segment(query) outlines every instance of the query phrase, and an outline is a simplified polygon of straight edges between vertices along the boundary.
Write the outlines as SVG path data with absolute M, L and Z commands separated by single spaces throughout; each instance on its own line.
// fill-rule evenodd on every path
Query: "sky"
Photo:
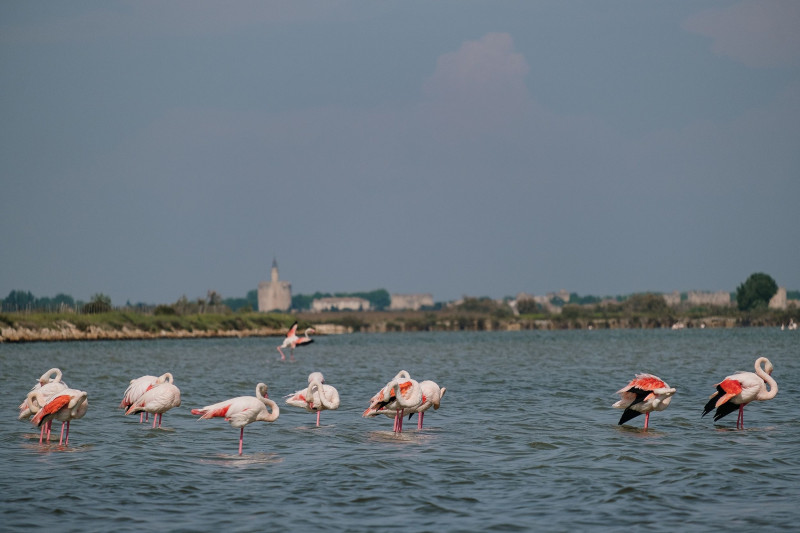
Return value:
M 800 249 L 797 232 L 800 191 L 800 3 L 794 0 L 728 1 L 681 0 L 399 1 L 61 1 L 0 2 L 0 299 L 13 290 L 31 291 L 37 298 L 65 293 L 83 301 L 101 292 L 115 303 L 168 303 L 217 291 L 225 298 L 241 297 L 268 279 L 273 258 L 295 294 L 387 290 L 391 293 L 431 293 L 436 301 L 569 290 L 584 295 L 614 295 L 648 291 L 735 290 L 752 272 L 765 272 L 789 290 L 800 289 Z

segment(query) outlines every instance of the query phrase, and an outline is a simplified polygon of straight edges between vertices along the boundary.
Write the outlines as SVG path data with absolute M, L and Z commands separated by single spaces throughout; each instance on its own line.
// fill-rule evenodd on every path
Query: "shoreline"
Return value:
M 655 320 L 640 320 L 620 318 L 610 319 L 594 319 L 563 321 L 542 319 L 492 320 L 485 317 L 473 317 L 469 320 L 442 320 L 432 324 L 422 324 L 392 320 L 375 320 L 356 324 L 314 323 L 318 335 L 331 335 L 357 333 L 381 333 L 435 331 L 512 331 L 535 330 L 547 331 L 564 330 L 642 329 L 685 329 L 753 327 L 774 327 L 770 324 L 743 324 L 733 317 L 711 317 L 687 320 L 677 323 L 668 323 Z M 132 327 L 111 328 L 93 324 L 80 328 L 67 320 L 62 320 L 57 323 L 42 327 L 24 325 L 0 327 L 0 344 L 7 343 L 127 340 L 230 338 L 261 337 L 283 337 L 287 329 L 271 327 L 232 329 L 183 329 L 177 328 L 149 330 Z M 311 322 L 308 316 L 302 316 L 301 320 Z

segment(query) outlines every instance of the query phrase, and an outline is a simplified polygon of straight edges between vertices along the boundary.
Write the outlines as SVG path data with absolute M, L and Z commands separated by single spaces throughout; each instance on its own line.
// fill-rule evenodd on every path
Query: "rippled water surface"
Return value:
M 515 332 L 384 334 L 318 337 L 314 344 L 296 351 L 296 363 L 277 362 L 276 338 L 247 339 L 136 341 L 0 345 L 2 406 L 0 442 L 1 529 L 19 531 L 31 528 L 64 531 L 246 531 L 309 528 L 336 531 L 410 530 L 415 531 L 567 531 L 640 529 L 644 525 L 653 530 L 792 530 L 800 520 L 800 429 L 796 404 L 800 374 L 800 333 L 766 329 L 727 330 Z M 322 413 L 322 427 L 314 428 L 314 415 L 284 405 L 276 423 L 253 423 L 245 429 L 244 456 L 238 457 L 238 432 L 221 419 L 197 421 L 189 410 L 239 395 L 252 395 L 257 381 L 265 381 L 274 400 L 303 387 L 309 372 L 319 370 L 341 395 L 341 409 Z M 69 386 L 88 391 L 90 406 L 86 417 L 72 423 L 69 446 L 54 443 L 39 445 L 37 429 L 16 419 L 17 407 L 40 374 L 52 367 L 60 367 Z M 427 412 L 423 431 L 407 420 L 403 434 L 394 435 L 390 418 L 360 418 L 369 398 L 401 369 L 448 387 L 440 410 Z M 772 360 L 780 392 L 773 401 L 752 403 L 745 410 L 745 430 L 735 430 L 736 412 L 714 424 L 710 416 L 700 419 L 702 407 L 716 382 L 736 370 L 751 370 L 759 352 Z M 116 409 L 130 378 L 171 371 L 182 392 L 182 406 L 164 414 L 162 429 L 153 429 Z M 668 410 L 650 415 L 650 431 L 641 431 L 644 416 L 618 427 L 621 411 L 610 408 L 619 389 L 637 372 L 654 372 L 678 390 Z

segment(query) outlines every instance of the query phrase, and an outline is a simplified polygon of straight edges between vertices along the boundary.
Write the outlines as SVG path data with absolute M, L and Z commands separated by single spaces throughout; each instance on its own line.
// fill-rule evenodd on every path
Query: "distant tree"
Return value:
M 736 294 L 737 307 L 741 310 L 750 310 L 761 307 L 767 307 L 771 298 L 775 295 L 778 289 L 777 284 L 773 278 L 767 274 L 763 273 L 755 273 L 750 275 L 746 281 L 737 287 Z
M 651 314 L 668 312 L 668 308 L 666 301 L 662 295 L 653 293 L 639 293 L 631 295 L 624 303 L 623 308 L 634 313 L 647 313 Z
M 111 299 L 110 297 L 102 293 L 95 293 L 92 297 L 91 301 L 83 306 L 83 312 L 89 314 L 104 313 L 112 310 Z
M 28 308 L 33 308 L 35 305 L 35 297 L 30 291 L 12 290 L 2 303 L 2 309 L 5 311 L 15 311 L 24 310 Z
M 213 290 L 208 290 L 207 295 L 208 305 L 215 306 L 222 305 L 223 301 L 222 297 L 218 292 Z
M 525 298 L 517 301 L 517 309 L 520 314 L 533 314 L 537 313 L 541 311 L 541 307 L 534 299 L 530 298 Z

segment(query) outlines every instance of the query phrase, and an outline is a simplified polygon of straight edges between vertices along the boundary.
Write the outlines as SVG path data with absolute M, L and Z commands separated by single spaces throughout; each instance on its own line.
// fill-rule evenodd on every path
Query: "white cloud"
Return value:
M 432 121 L 432 127 L 461 135 L 487 132 L 505 128 L 518 121 L 534 105 L 525 82 L 530 69 L 523 55 L 515 51 L 511 35 L 504 33 L 490 33 L 477 40 L 464 42 L 457 51 L 443 54 L 438 58 L 436 69 L 423 87 L 427 100 L 421 110 L 423 116 Z
M 726 8 L 714 8 L 695 14 L 684 22 L 683 27 L 689 31 L 711 38 L 714 53 L 727 56 L 750 67 L 775 67 L 800 64 L 800 3 L 795 0 L 747 0 Z

